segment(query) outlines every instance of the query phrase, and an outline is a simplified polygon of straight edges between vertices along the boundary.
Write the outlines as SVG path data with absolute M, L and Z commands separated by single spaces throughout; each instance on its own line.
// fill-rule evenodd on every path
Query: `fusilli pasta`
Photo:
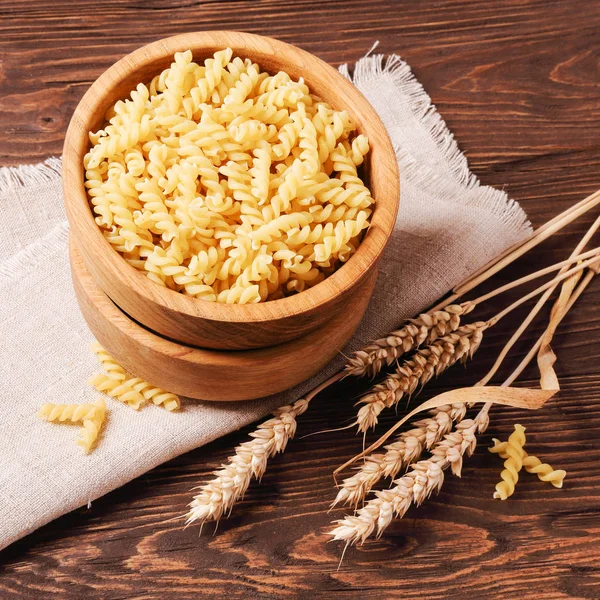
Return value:
M 541 461 L 537 456 L 530 455 L 524 450 L 522 459 L 523 467 L 528 472 L 534 474 L 542 481 L 551 483 L 555 487 L 562 488 L 564 479 L 566 475 L 566 471 L 561 469 L 557 470 L 553 469 L 550 465 Z M 500 458 L 508 458 L 506 450 L 508 446 L 508 442 L 503 442 L 493 437 L 494 446 L 489 448 L 490 452 L 499 454 Z
M 106 407 L 103 399 L 99 398 L 95 403 L 77 404 L 68 404 L 70 405 L 46 403 L 42 406 L 38 413 L 38 417 L 49 422 L 58 423 L 82 423 L 80 430 L 80 438 L 76 443 L 84 449 L 86 453 L 90 452 L 93 446 L 96 441 L 106 415 Z
M 106 407 L 103 399 L 99 398 L 95 403 L 96 409 L 94 413 L 91 417 L 84 420 L 80 432 L 80 439 L 77 440 L 77 444 L 84 449 L 85 453 L 89 453 L 92 449 L 97 440 L 100 431 L 104 422 L 106 413 Z
M 500 476 L 502 481 L 496 484 L 496 490 L 493 497 L 501 500 L 505 500 L 514 493 L 515 486 L 518 480 L 520 471 L 523 465 L 524 450 L 523 447 L 526 440 L 525 433 L 525 428 L 516 423 L 514 432 L 509 436 L 505 452 L 507 457 L 504 463 L 504 468 Z
M 38 413 L 38 417 L 49 422 L 65 422 L 76 423 L 92 417 L 97 409 L 96 405 L 92 404 L 61 404 L 45 403 L 40 409 Z
M 136 410 L 138 410 L 149 401 L 170 411 L 180 409 L 180 400 L 178 396 L 155 386 L 140 378 L 134 377 L 115 361 L 113 357 L 105 350 L 101 344 L 96 341 L 92 345 L 92 349 L 97 355 L 107 374 L 94 374 L 88 383 L 98 390 L 125 403 Z M 85 407 L 94 405 L 81 405 Z M 52 407 L 53 405 L 43 405 Z
M 302 79 L 295 81 L 286 73 L 267 74 L 249 59 L 234 57 L 228 47 L 197 65 L 190 51 L 176 53 L 170 67 L 154 77 L 148 85 L 140 83 L 127 99 L 118 101 L 106 114 L 106 127 L 89 135 L 91 147 L 84 159 L 85 184 L 95 219 L 110 244 L 128 263 L 159 285 L 203 300 L 230 303 L 249 303 L 276 299 L 315 286 L 354 254 L 368 225 L 374 201 L 357 170 L 370 150 L 366 136 L 358 135 L 347 111 L 337 111 L 312 93 Z M 124 371 L 106 358 L 99 357 L 110 373 L 106 379 L 94 379 L 96 386 L 134 406 L 141 407 L 143 396 L 126 383 Z

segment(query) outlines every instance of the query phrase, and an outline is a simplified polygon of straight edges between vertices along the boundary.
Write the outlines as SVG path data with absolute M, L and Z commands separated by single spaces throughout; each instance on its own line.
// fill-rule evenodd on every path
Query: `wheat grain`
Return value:
M 482 409 L 475 419 L 467 419 L 456 425 L 455 429 L 433 447 L 430 459 L 418 461 L 407 474 L 394 482 L 395 486 L 387 490 L 377 490 L 375 496 L 353 515 L 348 515 L 342 519 L 336 521 L 337 525 L 329 534 L 336 540 L 345 541 L 347 545 L 351 544 L 362 543 L 375 532 L 378 538 L 395 517 L 402 517 L 412 504 L 419 505 L 435 491 L 439 491 L 444 481 L 444 470 L 450 466 L 453 473 L 460 476 L 464 454 L 471 455 L 476 445 L 476 434 L 486 430 L 488 423 L 487 409 Z
M 461 317 L 470 312 L 475 305 L 470 302 L 449 305 L 440 310 L 436 310 L 421 314 L 416 318 L 408 320 L 404 326 L 382 338 L 375 340 L 351 356 L 344 368 L 345 375 L 361 377 L 367 375 L 373 377 L 384 368 L 390 365 L 402 355 L 412 351 L 423 345 L 428 345 L 437 339 L 455 331 L 460 325 Z
M 228 459 L 228 463 L 213 473 L 216 477 L 200 488 L 200 493 L 194 496 L 187 514 L 186 524 L 198 522 L 202 525 L 208 521 L 217 521 L 224 515 L 228 515 L 237 501 L 243 497 L 253 477 L 260 481 L 266 469 L 268 460 L 277 453 L 283 452 L 289 440 L 294 437 L 296 429 L 296 418 L 306 410 L 310 401 L 306 399 L 300 399 L 293 404 L 282 407 L 276 410 L 273 417 L 261 424 L 249 435 L 252 439 L 241 444 L 235 450 L 235 454 Z
M 343 504 L 357 507 L 374 485 L 383 478 L 389 478 L 394 479 L 401 470 L 408 467 L 411 463 L 418 459 L 424 450 L 428 450 L 443 438 L 451 429 L 454 423 L 459 422 L 464 418 L 466 411 L 465 404 L 444 405 L 429 412 L 430 416 L 415 422 L 413 428 L 400 434 L 397 440 L 385 447 L 386 453 L 368 455 L 364 462 L 354 475 L 345 479 L 342 483 L 332 506 Z
M 440 338 L 431 344 L 419 350 L 411 357 L 400 364 L 394 373 L 390 374 L 380 383 L 374 386 L 371 391 L 362 397 L 358 403 L 363 405 L 359 410 L 357 416 L 357 423 L 360 431 L 365 432 L 377 424 L 379 415 L 383 409 L 395 406 L 405 395 L 409 398 L 416 390 L 457 362 L 463 362 L 472 357 L 479 347 L 484 333 L 489 324 L 481 321 L 459 327 L 456 331 Z

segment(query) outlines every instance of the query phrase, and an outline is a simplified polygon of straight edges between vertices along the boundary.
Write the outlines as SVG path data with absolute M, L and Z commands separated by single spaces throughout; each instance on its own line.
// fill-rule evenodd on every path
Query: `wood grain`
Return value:
M 363 285 L 348 297 L 344 311 L 319 328 L 293 340 L 264 348 L 226 352 L 188 346 L 162 337 L 143 327 L 119 309 L 99 287 L 87 269 L 80 253 L 71 240 L 70 249 L 70 265 L 76 297 L 83 315 L 93 335 L 118 363 L 124 366 L 128 371 L 158 387 L 186 397 L 217 401 L 239 401 L 265 397 L 285 390 L 309 379 L 336 357 L 352 336 L 368 305 L 377 280 L 377 268 L 368 274 Z
M 272 464 L 259 487 L 255 485 L 215 537 L 163 521 L 185 511 L 190 488 L 201 483 L 249 433 L 248 428 L 170 462 L 79 511 L 63 517 L 0 553 L 0 598 L 46 598 L 52 591 L 62 598 L 284 598 L 517 598 L 532 599 L 600 598 L 600 338 L 600 285 L 596 280 L 561 326 L 554 344 L 563 391 L 540 412 L 529 414 L 514 410 L 492 409 L 490 426 L 460 480 L 449 475 L 440 494 L 392 525 L 381 540 L 348 551 L 339 572 L 340 547 L 326 542 L 325 529 L 341 512 L 325 513 L 335 494 L 330 473 L 360 448 L 361 440 L 343 432 L 295 440 Z M 409 62 L 450 127 L 483 182 L 504 189 L 524 206 L 537 226 L 600 187 L 600 63 L 600 12 L 595 2 L 537 0 L 408 2 L 404 0 L 320 2 L 316 0 L 207 2 L 161 0 L 94 2 L 58 0 L 52 4 L 0 1 L 0 159 L 3 164 L 33 162 L 60 151 L 68 119 L 87 86 L 113 61 L 142 43 L 176 33 L 198 29 L 234 28 L 270 35 L 301 46 L 333 64 L 359 59 L 378 38 L 381 52 L 398 52 Z M 509 502 L 492 502 L 491 497 L 499 471 L 496 459 L 485 450 L 492 437 L 506 437 L 516 421 L 527 426 L 530 450 L 569 473 L 561 491 L 530 477 L 524 478 Z M 300 422 L 298 435 L 338 426 L 354 414 L 352 403 L 363 387 L 349 380 L 322 397 Z M 592 219 L 591 215 L 569 227 L 483 287 L 487 289 L 562 258 L 570 251 Z M 452 386 L 473 384 L 486 370 L 522 312 L 490 332 L 469 369 L 454 368 L 422 394 L 423 399 Z M 538 323 L 509 357 L 505 370 L 515 366 L 542 331 Z M 528 370 L 523 383 L 535 384 L 535 369 Z M 491 302 L 490 315 L 510 297 Z M 393 415 L 386 415 L 381 429 L 393 423 Z
M 201 347 L 238 350 L 270 346 L 295 339 L 326 326 L 330 321 L 346 312 L 348 299 L 359 290 L 366 294 L 370 277 L 394 228 L 399 200 L 398 168 L 394 149 L 385 128 L 378 115 L 361 93 L 349 81 L 333 68 L 313 55 L 293 46 L 271 38 L 232 31 L 182 33 L 147 45 L 125 56 L 97 79 L 78 104 L 66 134 L 63 158 L 63 191 L 71 235 L 89 271 L 102 290 L 124 311 L 146 327 L 172 339 Z M 104 114 L 116 101 L 124 98 L 141 82 L 148 82 L 170 65 L 176 52 L 191 50 L 197 63 L 226 47 L 232 48 L 234 56 L 250 58 L 268 73 L 287 72 L 295 81 L 303 77 L 310 90 L 339 110 L 347 110 L 358 131 L 369 138 L 370 150 L 364 162 L 365 177 L 375 202 L 368 229 L 355 253 L 350 260 L 321 283 L 299 294 L 264 303 L 227 305 L 199 300 L 156 285 L 117 254 L 96 225 L 84 186 L 83 158 L 89 149 L 89 133 L 104 125 Z

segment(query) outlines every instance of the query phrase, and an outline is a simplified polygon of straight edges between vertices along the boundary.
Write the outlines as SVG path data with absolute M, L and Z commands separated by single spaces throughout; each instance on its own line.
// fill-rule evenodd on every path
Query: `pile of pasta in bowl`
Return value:
M 146 85 L 140 83 L 127 100 L 117 102 L 107 113 L 104 129 L 90 133 L 91 148 L 84 158 L 85 183 L 97 224 L 110 244 L 129 263 L 157 284 L 203 300 L 227 303 L 251 303 L 278 299 L 316 285 L 352 256 L 368 226 L 374 200 L 358 172 L 369 149 L 368 139 L 359 134 L 346 111 L 338 111 L 312 93 L 301 79 L 296 81 L 283 71 L 270 75 L 250 60 L 232 56 L 232 50 L 226 48 L 198 65 L 189 51 L 175 54 L 172 65 Z

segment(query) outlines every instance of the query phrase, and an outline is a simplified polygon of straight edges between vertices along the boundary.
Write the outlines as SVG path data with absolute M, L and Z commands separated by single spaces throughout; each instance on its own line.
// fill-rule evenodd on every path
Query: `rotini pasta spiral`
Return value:
M 162 389 L 154 386 L 140 378 L 132 378 L 128 380 L 128 385 L 136 392 L 141 394 L 145 400 L 150 401 L 157 406 L 161 406 L 169 411 L 180 409 L 180 400 L 178 396 Z
M 531 455 L 526 455 L 523 460 L 523 466 L 528 473 L 536 474 L 541 481 L 548 482 L 557 488 L 562 488 L 564 478 L 566 475 L 566 471 L 553 469 L 549 464 L 543 463 L 538 457 Z
M 129 378 L 123 381 L 117 381 L 104 374 L 98 373 L 92 376 L 88 382 L 91 386 L 95 387 L 98 391 L 106 393 L 110 396 L 117 399 L 126 404 L 135 410 L 139 410 L 146 402 L 146 399 L 138 392 L 131 387 L 130 383 L 133 378 Z
M 270 146 L 266 141 L 262 140 L 253 151 L 254 153 L 253 165 L 249 172 L 251 176 L 251 194 L 258 200 L 258 204 L 266 204 L 269 194 L 270 171 L 271 165 L 271 157 Z
M 272 153 L 277 160 L 284 160 L 289 156 L 299 139 L 300 133 L 302 129 L 302 112 L 297 110 L 291 113 L 290 116 L 291 122 L 285 124 L 279 129 L 278 136 L 278 142 L 272 146 Z M 320 142 L 317 139 L 317 144 Z
M 45 403 L 40 409 L 38 413 L 38 417 L 49 422 L 78 422 L 93 416 L 97 407 L 93 404 L 59 404 Z
M 106 413 L 106 407 L 103 399 L 99 398 L 95 403 L 77 404 L 68 404 L 70 405 L 46 403 L 42 406 L 38 413 L 38 417 L 49 422 L 58 423 L 82 423 L 80 431 L 80 438 L 76 443 L 82 447 L 86 453 L 89 453 L 97 439 L 100 430 L 104 421 Z
M 297 82 L 284 72 L 268 74 L 250 60 L 232 56 L 232 49 L 222 49 L 199 65 L 190 51 L 175 54 L 171 65 L 147 84 L 141 83 L 130 94 L 107 111 L 105 127 L 89 135 L 91 146 L 84 159 L 85 184 L 96 222 L 111 245 L 127 262 L 157 284 L 202 300 L 229 303 L 259 302 L 283 297 L 316 285 L 352 256 L 369 224 L 374 201 L 358 170 L 370 148 L 366 136 L 358 135 L 347 111 L 337 111 L 311 92 L 301 77 Z M 96 386 L 139 409 L 145 398 L 127 381 L 133 379 L 103 355 L 109 375 L 96 381 Z
M 350 152 L 350 157 L 355 166 L 360 166 L 363 162 L 365 157 L 368 153 L 370 149 L 368 140 L 365 135 L 358 135 L 352 142 Z
M 107 371 L 107 375 L 97 374 L 90 379 L 89 383 L 98 389 L 126 403 L 137 410 L 147 401 L 152 401 L 155 405 L 159 405 L 170 411 L 180 409 L 180 400 L 178 396 L 155 386 L 140 378 L 133 377 L 120 365 L 114 359 L 96 340 L 92 345 L 92 349 L 97 355 L 103 367 Z M 81 405 L 85 406 L 95 406 L 93 405 Z
M 519 477 L 519 472 L 523 465 L 524 451 L 523 447 L 526 440 L 525 433 L 525 428 L 516 423 L 514 432 L 509 436 L 505 452 L 507 457 L 504 463 L 504 469 L 499 477 L 503 480 L 496 485 L 496 490 L 493 497 L 498 499 L 505 500 L 514 493 L 515 486 Z
M 324 237 L 321 243 L 316 244 L 314 248 L 314 255 L 316 263 L 323 263 L 329 260 L 334 254 L 338 254 L 342 248 L 345 248 L 350 240 L 358 236 L 364 228 L 368 227 L 368 213 L 361 211 L 356 216 L 357 219 L 337 222 L 332 235 Z
M 319 151 L 319 158 L 322 163 L 326 161 L 339 142 L 352 127 L 347 111 L 343 111 L 339 112 L 328 109 L 323 103 L 319 103 L 315 114 L 313 117 L 313 124 L 318 135 L 317 139 Z
M 126 372 L 124 368 L 115 361 L 113 357 L 109 354 L 99 342 L 94 341 L 91 346 L 102 366 L 106 370 L 109 377 L 118 381 L 122 381 L 126 379 Z
M 553 487 L 562 488 L 564 479 L 566 475 L 566 471 L 561 469 L 557 470 L 553 469 L 550 465 L 541 461 L 537 456 L 530 455 L 524 450 L 523 461 L 523 467 L 528 473 L 536 474 L 541 481 L 552 483 Z M 494 446 L 490 447 L 489 451 L 493 453 L 498 453 L 501 458 L 507 458 L 506 450 L 508 446 L 508 442 L 503 442 L 493 437 Z
M 78 439 L 76 443 L 87 453 L 91 452 L 93 447 L 96 442 L 105 419 L 106 411 L 106 407 L 103 399 L 99 398 L 95 404 L 96 409 L 94 413 L 91 417 L 84 420 L 80 432 L 80 439 Z

